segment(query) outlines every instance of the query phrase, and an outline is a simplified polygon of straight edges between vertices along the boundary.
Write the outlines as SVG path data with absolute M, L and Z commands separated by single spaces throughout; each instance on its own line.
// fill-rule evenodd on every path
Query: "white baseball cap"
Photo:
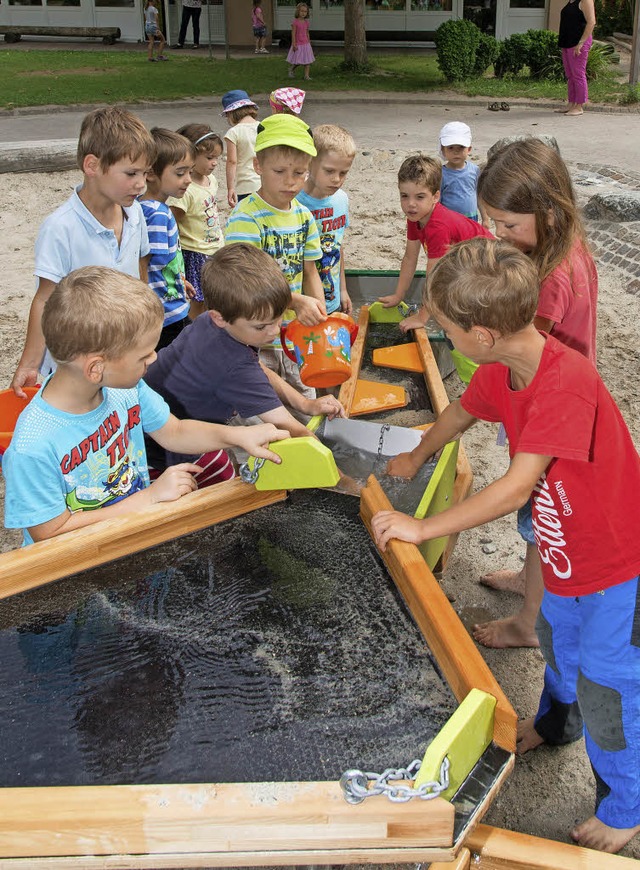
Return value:
M 472 137 L 470 127 L 466 124 L 462 122 L 456 122 L 454 121 L 446 124 L 441 130 L 439 136 L 440 149 L 453 145 L 461 145 L 464 147 L 471 147 Z

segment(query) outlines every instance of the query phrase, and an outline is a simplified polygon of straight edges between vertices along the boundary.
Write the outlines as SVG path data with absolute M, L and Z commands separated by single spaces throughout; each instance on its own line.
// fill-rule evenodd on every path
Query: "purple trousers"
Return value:
M 588 97 L 588 89 L 586 75 L 586 67 L 588 55 L 592 42 L 591 36 L 585 43 L 579 55 L 574 54 L 574 47 L 568 48 L 562 48 L 562 57 L 564 68 L 568 83 L 568 102 L 580 105 L 586 104 Z

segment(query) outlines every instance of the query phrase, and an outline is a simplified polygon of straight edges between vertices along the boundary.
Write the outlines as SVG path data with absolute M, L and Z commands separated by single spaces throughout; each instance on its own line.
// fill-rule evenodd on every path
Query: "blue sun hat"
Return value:
M 245 106 L 253 106 L 257 108 L 257 104 L 251 100 L 247 92 L 240 89 L 232 90 L 223 95 L 222 100 L 223 112 L 220 114 L 224 116 L 227 113 Z

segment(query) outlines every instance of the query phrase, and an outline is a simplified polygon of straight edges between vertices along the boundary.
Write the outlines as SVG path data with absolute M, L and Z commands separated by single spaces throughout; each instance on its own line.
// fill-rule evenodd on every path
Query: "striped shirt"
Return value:
M 151 256 L 148 267 L 148 284 L 164 304 L 164 327 L 187 318 L 190 304 L 186 292 L 184 272 L 184 261 L 180 245 L 177 223 L 170 209 L 162 202 L 147 199 L 140 202 L 147 226 Z

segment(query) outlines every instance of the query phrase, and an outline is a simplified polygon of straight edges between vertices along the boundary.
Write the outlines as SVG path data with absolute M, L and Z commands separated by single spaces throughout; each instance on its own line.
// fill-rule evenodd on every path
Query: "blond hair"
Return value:
M 268 321 L 280 317 L 291 303 L 291 291 L 286 278 L 274 259 L 261 249 L 245 243 L 233 243 L 220 248 L 204 265 L 201 277 L 202 290 L 207 308 L 219 312 L 226 322 L 232 323 L 239 318 Z
M 424 301 L 466 332 L 474 326 L 482 326 L 509 335 L 519 331 L 532 322 L 536 311 L 539 292 L 539 280 L 535 265 L 525 254 L 506 242 L 482 237 L 477 237 L 453 246 L 436 264 L 429 278 L 424 294 Z
M 344 157 L 351 158 L 355 157 L 356 151 L 356 145 L 354 140 L 350 133 L 343 127 L 337 125 L 327 124 L 323 124 L 313 128 L 313 140 L 319 156 L 327 152 L 332 151 L 337 153 Z
M 144 156 L 149 166 L 153 163 L 155 155 L 155 145 L 150 133 L 137 116 L 125 109 L 115 106 L 110 106 L 92 111 L 83 118 L 77 148 L 77 164 L 82 171 L 85 158 L 90 154 L 98 158 L 101 167 L 104 171 L 119 161 L 127 158 L 134 161 Z
M 224 150 L 224 145 L 221 137 L 214 133 L 208 124 L 192 123 L 183 126 L 176 131 L 180 135 L 188 139 L 193 145 L 197 153 L 203 153 L 210 154 L 218 147 L 222 153 Z
M 75 270 L 61 280 L 45 304 L 42 320 L 42 329 L 48 349 L 57 363 L 68 363 L 80 355 L 95 353 L 103 355 L 107 359 L 117 359 L 133 346 L 140 335 L 156 327 L 160 330 L 163 322 L 164 311 L 161 301 L 147 285 L 138 279 L 110 268 L 99 266 L 89 266 Z
M 510 143 L 496 152 L 489 160 L 478 181 L 478 198 L 492 208 L 502 211 L 535 215 L 536 247 L 529 253 L 538 270 L 540 281 L 544 279 L 568 257 L 575 240 L 579 239 L 586 248 L 586 237 L 578 211 L 571 179 L 566 165 L 555 149 L 536 138 L 531 138 Z
M 195 160 L 196 150 L 192 142 L 183 136 L 165 128 L 153 127 L 150 132 L 156 147 L 156 155 L 151 169 L 159 178 L 167 167 L 179 164 L 185 160 Z
M 307 10 L 307 17 L 311 17 L 310 16 L 311 9 L 309 4 L 304 2 L 296 3 L 296 7 L 294 17 L 299 19 L 301 16 L 301 10 L 304 6 Z
M 435 195 L 440 189 L 442 178 L 442 165 L 440 160 L 422 154 L 418 154 L 406 158 L 401 165 L 398 174 L 398 183 L 410 182 L 425 188 Z

